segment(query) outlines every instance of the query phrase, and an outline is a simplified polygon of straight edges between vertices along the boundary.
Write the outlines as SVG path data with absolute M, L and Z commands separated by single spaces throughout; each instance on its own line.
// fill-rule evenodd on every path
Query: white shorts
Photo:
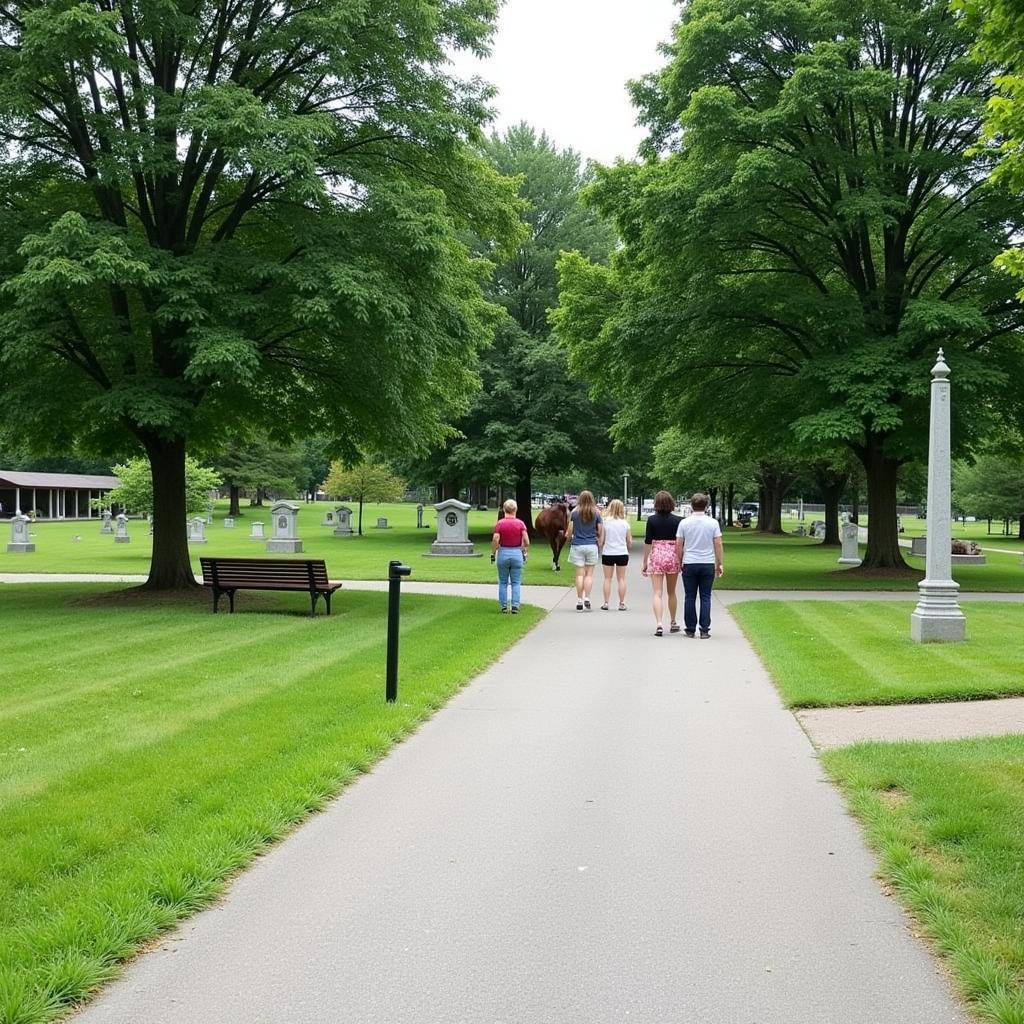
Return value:
M 570 545 L 569 559 L 570 563 L 575 566 L 595 566 L 598 562 L 598 549 L 597 545 Z

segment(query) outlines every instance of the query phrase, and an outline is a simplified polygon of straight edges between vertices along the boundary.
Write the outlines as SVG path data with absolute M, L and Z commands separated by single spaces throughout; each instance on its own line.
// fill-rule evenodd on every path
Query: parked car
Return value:
M 759 503 L 755 502 L 742 502 L 736 510 L 737 516 L 746 514 L 753 518 L 757 518 L 759 510 Z

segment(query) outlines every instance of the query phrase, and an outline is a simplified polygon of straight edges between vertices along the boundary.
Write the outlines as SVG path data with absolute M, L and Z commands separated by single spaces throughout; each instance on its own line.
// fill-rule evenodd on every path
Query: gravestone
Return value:
M 297 504 L 287 501 L 281 500 L 274 503 L 271 507 L 271 536 L 266 545 L 266 551 L 273 553 L 298 553 L 303 551 L 303 542 L 297 537 L 297 519 L 299 508 Z
M 207 525 L 212 525 L 213 523 L 214 504 L 212 500 L 210 500 L 207 505 L 206 520 Z
M 424 505 L 421 503 L 416 506 L 417 516 L 417 529 L 424 528 L 423 517 L 424 509 Z
M 207 523 L 205 517 L 201 516 L 194 516 L 188 522 L 188 544 L 204 544 L 208 542 L 205 536 L 205 530 Z
M 101 534 L 113 534 L 112 514 L 110 509 L 104 509 L 101 514 L 102 518 Z
M 842 523 L 840 527 L 840 534 L 842 549 L 841 557 L 837 560 L 839 564 L 859 566 L 862 561 L 860 557 L 858 544 L 859 536 L 859 529 L 857 524 L 850 521 L 849 514 L 844 512 L 842 516 Z
M 925 536 L 911 538 L 911 555 L 915 556 L 926 557 L 927 553 L 927 538 Z
M 11 540 L 7 547 L 7 553 L 29 553 L 35 551 L 35 544 L 30 542 L 29 527 L 29 518 L 19 511 L 11 519 Z
M 434 505 L 438 514 L 437 537 L 426 556 L 441 557 L 479 557 L 468 537 L 468 512 L 471 506 L 453 498 Z
M 250 538 L 253 539 L 262 540 L 265 538 L 263 521 L 257 520 L 252 523 Z
M 795 536 L 804 537 L 807 532 L 805 527 L 801 523 L 793 531 Z M 741 521 L 741 525 L 749 525 L 744 523 L 743 523 Z
M 815 540 L 824 540 L 826 535 L 826 524 L 821 521 L 814 521 L 812 524 L 812 535 Z
M 389 529 L 387 517 L 377 517 L 375 528 L 380 529 Z
M 339 505 L 334 509 L 335 519 L 335 528 L 333 531 L 334 536 L 339 537 L 348 537 L 352 536 L 354 532 L 351 523 L 352 509 L 344 505 Z
M 226 517 L 223 521 L 224 528 L 233 529 L 235 526 L 235 521 L 233 517 Z
M 124 513 L 120 513 L 116 518 L 116 527 L 114 539 L 115 543 L 130 543 L 127 526 L 127 517 Z
M 325 513 L 321 523 L 322 526 L 335 526 L 335 520 L 334 513 L 330 511 L 325 512 Z

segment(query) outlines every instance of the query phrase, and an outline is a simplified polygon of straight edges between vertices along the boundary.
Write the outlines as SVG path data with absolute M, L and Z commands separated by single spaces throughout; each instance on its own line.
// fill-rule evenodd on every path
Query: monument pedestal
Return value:
M 303 551 L 303 542 L 298 539 L 269 539 L 266 544 L 266 550 L 270 553 L 299 553 Z
M 483 557 L 474 551 L 474 546 L 468 536 L 468 517 L 469 505 L 454 499 L 449 499 L 434 506 L 438 514 L 438 532 L 429 552 L 425 553 L 425 557 Z
M 964 640 L 966 633 L 966 620 L 957 600 L 959 586 L 954 580 L 940 581 L 924 580 L 919 585 L 919 601 L 911 617 L 911 639 L 916 642 L 955 642 Z
M 428 557 L 482 557 L 482 553 L 475 553 L 473 542 L 445 542 L 435 541 L 431 546 L 431 550 L 424 555 Z

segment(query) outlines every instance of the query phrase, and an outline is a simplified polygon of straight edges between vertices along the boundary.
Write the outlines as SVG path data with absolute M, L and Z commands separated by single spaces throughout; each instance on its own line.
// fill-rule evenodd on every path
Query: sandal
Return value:
M 618 607 L 618 611 L 623 611 L 627 610 L 627 606 L 624 604 L 620 603 Z
M 676 633 L 680 632 L 681 626 L 677 623 L 672 623 L 670 626 L 670 633 Z
M 600 606 L 601 610 L 609 610 L 609 606 L 605 603 Z
M 663 637 L 663 629 L 662 625 L 657 625 L 654 636 L 659 637 Z

